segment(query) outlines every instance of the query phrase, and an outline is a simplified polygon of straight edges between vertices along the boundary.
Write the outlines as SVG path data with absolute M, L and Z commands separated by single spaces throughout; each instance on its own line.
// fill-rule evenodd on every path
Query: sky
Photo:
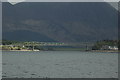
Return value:
M 39 1 L 37 2 L 42 1 L 79 1 L 77 2 L 81 1 L 83 2 L 83 1 L 87 2 L 85 1 L 89 2 L 92 1 L 96 2 L 101 1 L 112 2 L 116 2 L 120 1 L 120 0 L 7 0 L 11 2 L 16 1 L 14 2 L 18 1 L 16 2 L 27 1 L 36 1 L 34 2 Z

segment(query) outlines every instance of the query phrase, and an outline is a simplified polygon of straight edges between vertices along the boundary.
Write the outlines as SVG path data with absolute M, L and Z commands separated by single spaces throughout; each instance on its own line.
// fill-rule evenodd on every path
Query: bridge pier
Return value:
M 34 51 L 34 46 L 32 46 L 32 51 Z

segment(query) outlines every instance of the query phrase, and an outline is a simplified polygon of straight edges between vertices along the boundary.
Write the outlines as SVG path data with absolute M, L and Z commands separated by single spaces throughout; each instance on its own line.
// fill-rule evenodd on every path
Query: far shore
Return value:
M 117 50 L 92 50 L 89 52 L 120 52 Z
M 1 51 L 41 51 L 39 50 L 0 50 Z
M 90 52 L 120 52 L 120 51 L 116 50 L 76 50 L 77 51 Z M 1 51 L 72 51 L 72 50 L 0 50 Z M 74 51 L 75 51 L 74 49 L 73 52 Z

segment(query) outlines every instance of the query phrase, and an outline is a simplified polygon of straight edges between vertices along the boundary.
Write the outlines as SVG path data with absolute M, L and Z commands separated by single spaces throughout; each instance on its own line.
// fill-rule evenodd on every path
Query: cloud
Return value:
M 119 2 L 120 0 L 6 0 L 9 2 L 14 5 L 15 4 L 19 3 L 20 2 L 26 1 L 27 2 Z M 2 1 L 5 2 L 3 1 L 7 2 L 5 0 Z
M 120 0 L 103 0 L 106 2 L 119 2 Z
M 8 2 L 9 2 L 13 5 L 17 4 L 17 3 L 25 1 L 26 0 L 8 0 Z

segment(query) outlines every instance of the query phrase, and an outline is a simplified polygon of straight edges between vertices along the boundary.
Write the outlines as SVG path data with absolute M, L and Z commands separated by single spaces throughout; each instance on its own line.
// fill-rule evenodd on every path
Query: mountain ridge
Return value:
M 3 36 L 5 39 L 5 35 L 10 34 L 11 34 L 11 31 L 27 30 L 28 31 L 44 35 L 51 39 L 53 39 L 53 41 L 64 42 L 74 42 L 89 41 L 93 41 L 105 39 L 116 39 L 117 37 L 117 9 L 116 11 L 113 7 L 106 3 L 20 3 L 13 6 L 11 4 L 7 3 L 3 3 L 3 33 L 4 31 Z M 19 39 L 23 37 L 22 36 L 20 37 L 15 36 Z M 24 34 L 26 32 L 24 32 L 20 34 Z M 12 37 L 12 34 L 11 36 L 8 37 Z M 31 38 L 33 37 L 32 35 Z M 40 41 L 42 40 L 37 40 Z

